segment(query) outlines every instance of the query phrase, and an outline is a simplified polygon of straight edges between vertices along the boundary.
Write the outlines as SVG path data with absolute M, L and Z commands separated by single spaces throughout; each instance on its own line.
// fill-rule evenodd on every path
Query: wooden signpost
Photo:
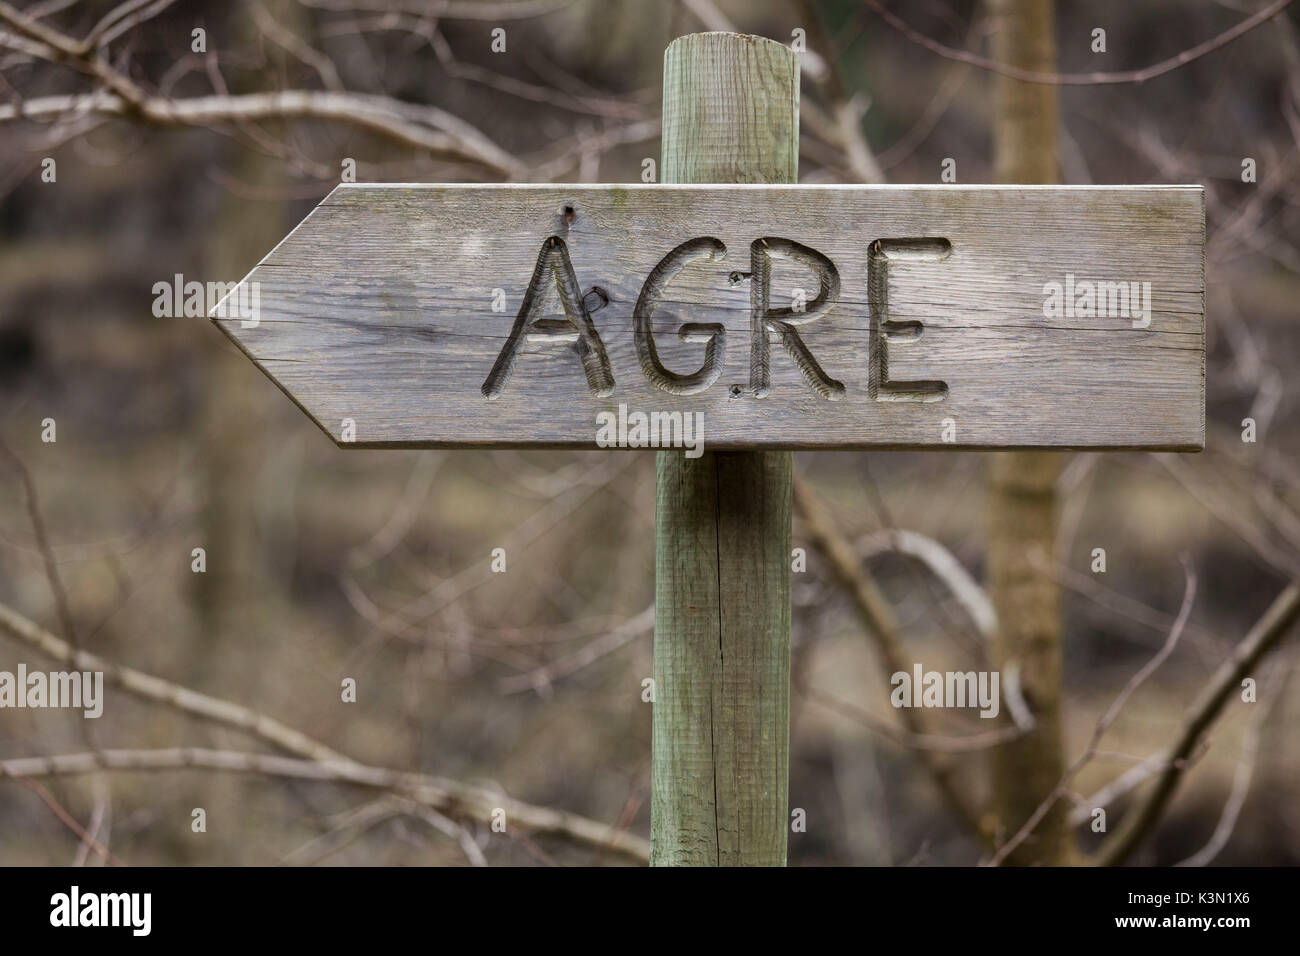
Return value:
M 658 476 L 652 854 L 655 863 L 784 863 L 787 829 L 790 449 L 1063 448 L 1198 450 L 1204 443 L 1204 205 L 1200 187 L 795 186 L 797 175 L 798 55 L 774 41 L 717 32 L 680 38 L 666 52 L 662 175 L 667 185 L 340 185 L 244 280 L 240 308 L 215 317 L 221 328 L 334 440 L 347 447 L 661 448 Z

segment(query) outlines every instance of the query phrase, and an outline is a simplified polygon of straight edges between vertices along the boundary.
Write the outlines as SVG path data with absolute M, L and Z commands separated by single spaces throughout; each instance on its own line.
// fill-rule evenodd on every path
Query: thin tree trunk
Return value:
M 1056 485 L 1062 456 L 1049 452 L 1009 452 L 992 455 L 988 505 L 989 583 L 1000 626 L 994 645 L 994 659 L 1006 682 L 1012 671 L 1018 673 L 1020 689 L 1037 725 L 1032 732 L 995 750 L 993 760 L 995 812 L 1003 840 L 1018 830 L 1057 785 L 1064 770 L 1061 718 L 1062 655 L 1059 588 L 1049 573 L 1048 562 L 1054 559 L 1057 521 Z M 1001 183 L 1045 184 L 1058 182 L 1057 95 L 1055 86 L 1025 83 L 997 76 L 994 138 L 996 179 Z M 993 56 L 1001 62 L 1036 71 L 1056 70 L 1053 0 L 991 0 Z M 1009 864 L 1064 863 L 1070 860 L 1070 839 L 1064 802 L 1058 802 L 1032 835 L 1008 859 Z

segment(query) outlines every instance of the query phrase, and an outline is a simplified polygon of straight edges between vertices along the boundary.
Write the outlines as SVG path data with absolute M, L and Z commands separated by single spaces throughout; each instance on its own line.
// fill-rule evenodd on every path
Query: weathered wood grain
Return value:
M 651 865 L 785 865 L 788 824 L 792 453 L 786 452 L 710 452 L 694 461 L 677 452 L 658 452 L 656 482 L 656 583 L 651 851 Z
M 594 447 L 597 411 L 703 411 L 708 448 L 1039 447 L 1200 449 L 1204 439 L 1204 211 L 1200 187 L 637 185 L 340 185 L 248 277 L 259 289 L 256 328 L 228 316 L 219 325 L 336 441 L 344 419 L 354 420 L 356 445 Z M 1139 329 L 1123 316 L 1044 317 L 1045 284 L 1075 281 L 1150 283 L 1150 324 Z M 770 265 L 769 308 L 791 308 L 801 288 L 811 311 L 785 317 L 825 374 L 805 376 L 775 330 L 753 341 L 754 271 Z M 649 277 L 667 254 L 689 240 L 701 240 L 677 273 L 664 282 L 648 324 L 660 365 L 669 374 L 657 385 L 637 349 L 637 306 Z M 580 355 L 582 315 L 568 319 L 552 265 L 566 256 L 608 362 L 603 386 Z M 483 389 L 508 342 L 535 271 L 540 273 L 535 326 L 491 399 Z M 816 263 L 789 260 L 790 242 L 816 251 L 834 266 L 838 284 L 826 313 L 818 315 Z M 720 370 L 702 392 L 688 380 L 705 362 L 707 327 L 719 324 Z M 945 390 L 872 388 L 873 371 L 890 382 L 944 383 Z M 769 376 L 764 397 L 756 353 L 766 350 Z M 686 322 L 706 327 L 685 342 L 677 331 Z

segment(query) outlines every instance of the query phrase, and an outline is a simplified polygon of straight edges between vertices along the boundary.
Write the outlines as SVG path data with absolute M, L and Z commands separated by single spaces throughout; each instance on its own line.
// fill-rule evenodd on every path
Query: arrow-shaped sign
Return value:
M 1201 449 L 1204 441 L 1204 207 L 1201 187 L 717 186 L 511 185 L 342 185 L 335 189 L 219 306 L 213 320 L 337 442 L 359 446 L 664 447 L 701 440 L 711 448 L 1050 447 Z

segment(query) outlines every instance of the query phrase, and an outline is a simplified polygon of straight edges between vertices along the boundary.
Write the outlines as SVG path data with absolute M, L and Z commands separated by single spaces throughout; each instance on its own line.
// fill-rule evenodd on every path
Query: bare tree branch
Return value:
M 1082 73 L 1056 73 L 1025 70 L 949 46 L 933 39 L 916 30 L 887 8 L 881 0 L 866 0 L 867 5 L 891 27 L 913 42 L 936 54 L 1023 82 L 1050 85 L 1089 85 L 1140 84 L 1164 75 L 1222 48 L 1274 17 L 1295 0 L 1277 0 L 1217 36 L 1146 68 L 1116 72 L 1097 71 Z
M 396 792 L 445 813 L 488 821 L 496 809 L 504 810 L 508 827 L 512 821 L 531 831 L 567 837 L 579 843 L 608 849 L 641 862 L 649 862 L 649 846 L 643 839 L 574 814 L 520 802 L 501 793 L 450 782 L 442 778 L 369 766 L 349 760 L 331 763 L 272 755 L 196 748 L 171 748 L 163 749 L 119 749 L 44 757 L 16 758 L 0 761 L 0 775 L 18 779 L 91 773 L 101 770 L 126 771 L 150 771 L 198 769 L 260 774 L 306 780 L 341 782 Z
M 1159 651 L 1132 676 L 1104 714 L 1098 719 L 1086 748 L 1065 771 L 1057 785 L 1040 804 L 1012 838 L 1002 845 L 988 862 L 989 866 L 999 866 L 1030 836 L 1059 800 L 1069 795 L 1071 783 L 1080 770 L 1097 755 L 1100 741 L 1132 695 L 1170 656 L 1180 640 L 1195 598 L 1198 578 L 1185 558 L 1184 564 L 1186 580 L 1183 598 L 1178 615 Z
M 301 759 L 275 764 L 286 758 L 263 757 L 244 767 L 234 758 L 193 756 L 194 751 L 178 750 L 152 752 L 141 767 L 134 764 L 131 751 L 103 751 L 103 769 L 155 769 L 190 762 L 219 769 L 260 769 L 288 776 L 344 781 L 397 790 L 449 814 L 486 819 L 495 807 L 505 808 L 507 816 L 529 829 L 562 835 L 591 846 L 605 848 L 642 861 L 648 861 L 648 844 L 639 837 L 571 813 L 517 801 L 495 791 L 441 778 L 369 767 L 260 712 L 115 663 L 86 651 L 80 651 L 5 606 L 0 604 L 0 630 L 75 670 L 103 672 L 105 682 L 133 695 L 209 721 L 243 731 Z M 63 761 L 44 757 L 20 758 L 13 776 L 92 772 L 99 754 L 88 752 Z
M 148 20 L 158 15 L 172 5 L 176 0 L 130 0 L 116 8 L 102 18 L 79 45 L 82 54 L 88 53 L 95 49 L 106 46 L 119 36 Z
M 105 114 L 119 116 L 138 116 L 141 120 L 163 126 L 204 126 L 272 120 L 318 119 L 360 127 L 401 144 L 426 151 L 435 156 L 473 164 L 507 179 L 524 179 L 528 171 L 525 165 L 469 124 L 436 107 L 406 103 L 381 96 L 313 90 L 286 90 L 230 96 L 216 95 L 173 100 L 160 97 L 146 97 L 132 104 L 118 94 L 102 91 L 88 94 L 39 97 L 0 107 L 0 122 L 58 117 L 70 112 Z
M 906 669 L 898 627 L 891 608 L 874 581 L 863 568 L 851 544 L 837 528 L 829 510 L 805 480 L 796 475 L 793 485 L 793 499 L 795 510 L 805 521 L 810 542 L 827 560 L 835 577 L 850 595 L 873 640 L 887 674 Z M 932 749 L 915 750 L 947 803 L 974 832 L 988 838 L 981 825 L 981 815 L 966 791 L 954 780 L 954 766 Z M 911 708 L 902 708 L 899 713 L 912 740 L 931 738 L 919 711 Z
M 332 11 L 365 11 L 404 12 L 427 17 L 457 20 L 504 20 L 533 18 L 554 12 L 572 4 L 575 0 L 502 0 L 495 2 L 488 0 L 409 0 L 405 4 L 394 0 L 298 0 L 305 6 Z
M 555 681 L 571 675 L 591 665 L 597 660 L 639 638 L 652 633 L 654 625 L 654 603 L 620 626 L 596 638 L 571 655 L 551 662 L 530 672 L 505 678 L 498 682 L 498 688 L 505 695 L 533 690 L 539 692 L 547 691 Z
M 987 594 L 951 552 L 939 542 L 921 533 L 905 529 L 887 529 L 867 536 L 857 543 L 858 552 L 865 558 L 886 551 L 893 551 L 918 560 L 942 583 L 961 606 L 983 639 L 990 642 L 997 628 L 996 612 Z
M 863 708 L 824 692 L 805 686 L 800 689 L 809 699 L 862 724 L 894 743 L 908 748 L 950 754 L 971 753 L 1003 744 L 1025 734 L 1025 729 L 1015 724 L 968 734 L 916 734 L 897 728 L 889 722 L 876 717 Z
M 254 3 L 251 8 L 254 19 L 262 33 L 301 62 L 309 66 L 317 73 L 326 89 L 337 92 L 344 91 L 344 85 L 332 60 L 277 21 L 268 10 L 259 3 Z
M 1244 733 L 1241 746 L 1241 755 L 1234 773 L 1233 783 L 1219 820 L 1208 842 L 1199 851 L 1174 865 L 1181 867 L 1202 867 L 1211 863 L 1222 851 L 1230 839 L 1250 791 L 1250 787 L 1259 752 L 1263 727 L 1280 698 L 1286 680 L 1276 679 L 1282 670 L 1275 666 L 1273 671 L 1261 685 L 1266 700 L 1258 706 L 1257 712 Z
M 1094 860 L 1101 865 L 1118 865 L 1124 862 L 1152 830 L 1164 812 L 1183 774 L 1182 760 L 1192 753 L 1232 695 L 1240 689 L 1241 682 L 1282 639 L 1300 615 L 1300 584 L 1292 583 L 1283 590 L 1257 623 L 1213 676 L 1191 707 L 1177 739 L 1168 752 L 1171 757 L 1151 789 L 1136 807 L 1130 810 L 1097 852 Z

